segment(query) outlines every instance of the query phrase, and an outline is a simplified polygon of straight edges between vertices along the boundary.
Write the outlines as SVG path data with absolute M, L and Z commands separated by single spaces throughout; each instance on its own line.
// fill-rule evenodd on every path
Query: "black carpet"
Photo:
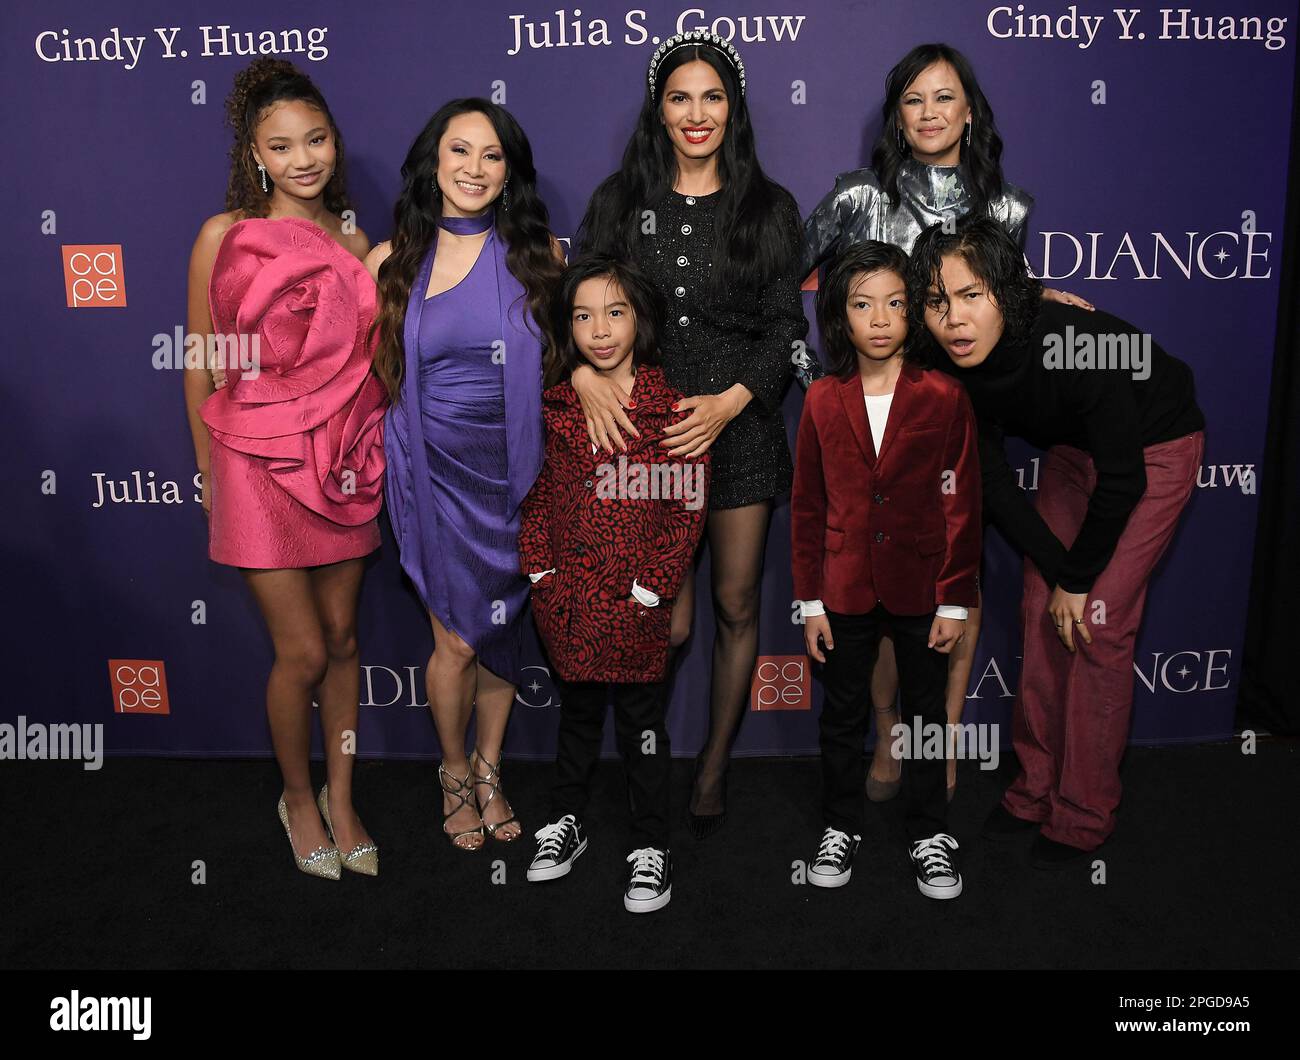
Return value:
M 510 967 L 515 968 L 1295 968 L 1299 966 L 1296 822 L 1300 816 L 1296 742 L 1262 741 L 1251 757 L 1234 744 L 1129 751 L 1119 829 L 1095 857 L 1104 861 L 1104 884 L 1090 862 L 1053 874 L 1027 866 L 1028 839 L 1004 845 L 980 840 L 978 828 L 1012 774 L 1009 753 L 996 774 L 963 762 L 950 827 L 961 844 L 964 894 L 949 903 L 924 899 L 915 888 L 904 846 L 898 802 L 869 807 L 868 826 L 850 885 L 830 892 L 792 883 L 794 861 L 812 859 L 819 836 L 819 763 L 808 759 L 744 759 L 732 762 L 728 823 L 704 843 L 693 840 L 679 821 L 690 783 L 690 762 L 675 762 L 675 881 L 671 905 L 657 914 L 632 916 L 621 905 L 628 837 L 621 766 L 602 762 L 588 818 L 590 845 L 570 876 L 550 884 L 528 884 L 523 876 L 547 808 L 548 764 L 506 762 L 503 783 L 526 827 L 521 840 L 467 855 L 439 837 L 435 772 L 430 763 L 360 762 L 356 805 L 381 848 L 381 876 L 322 881 L 297 872 L 274 808 L 281 789 L 273 762 L 108 759 L 98 773 L 64 762 L 6 762 L 0 770 L 6 842 L 0 884 L 8 911 L 0 958 L 4 967 L 89 969 Z M 205 863 L 206 884 L 191 883 L 196 860 Z

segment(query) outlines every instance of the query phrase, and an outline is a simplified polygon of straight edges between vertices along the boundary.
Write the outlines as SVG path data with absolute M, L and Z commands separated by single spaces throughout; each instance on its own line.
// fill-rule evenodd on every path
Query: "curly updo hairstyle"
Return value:
M 271 106 L 281 102 L 298 101 L 320 111 L 325 117 L 334 140 L 336 155 L 334 171 L 323 192 L 325 208 L 336 215 L 352 207 L 346 192 L 344 144 L 341 135 L 322 94 L 311 80 L 288 61 L 269 57 L 259 57 L 237 73 L 232 91 L 225 101 L 226 121 L 235 134 L 230 151 L 230 168 L 225 207 L 229 211 L 240 211 L 243 217 L 266 217 L 269 209 L 270 193 L 262 191 L 261 178 L 252 152 L 257 126 Z

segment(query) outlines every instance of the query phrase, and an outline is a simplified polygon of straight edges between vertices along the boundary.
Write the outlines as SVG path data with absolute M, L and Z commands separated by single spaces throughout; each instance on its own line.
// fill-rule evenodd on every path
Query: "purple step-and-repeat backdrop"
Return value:
M 201 221 L 222 209 L 229 143 L 221 106 L 236 71 L 257 53 L 291 59 L 321 86 L 343 131 L 358 220 L 375 242 L 389 235 L 400 160 L 433 109 L 453 95 L 487 95 L 509 107 L 530 136 L 556 235 L 571 236 L 594 185 L 615 167 L 641 100 L 644 68 L 655 43 L 678 31 L 707 27 L 735 41 L 747 65 L 749 97 L 763 165 L 809 212 L 841 171 L 864 165 L 877 132 L 884 74 L 913 44 L 941 38 L 972 58 L 1005 140 L 1005 175 L 1036 197 L 1026 252 L 1035 274 L 1137 324 L 1193 367 L 1208 423 L 1205 463 L 1184 522 L 1152 586 L 1135 662 L 1134 742 L 1203 741 L 1230 734 L 1240 659 L 1277 300 L 1297 8 L 1285 0 L 1114 9 L 1106 4 L 750 0 L 748 4 L 483 4 L 401 3 L 101 2 L 8 4 L 0 20 L 13 251 L 0 267 L 12 302 L 3 417 L 5 553 L 12 576 L 7 642 L 16 679 L 0 722 L 102 723 L 109 752 L 227 755 L 269 754 L 262 695 L 271 646 L 238 572 L 209 563 L 179 370 L 154 368 L 157 345 L 185 327 L 187 257 Z M 422 682 L 432 636 L 385 525 L 384 546 L 366 574 L 360 617 L 363 669 L 361 755 L 428 756 L 437 752 Z M 813 752 L 820 687 L 809 675 L 791 601 L 788 506 L 775 511 L 764 577 L 759 669 L 737 753 Z M 969 691 L 967 721 L 1007 723 L 1018 676 L 1019 561 L 992 532 L 987 543 L 985 623 Z M 712 620 L 706 555 L 700 569 L 696 631 L 676 681 L 669 726 L 677 753 L 694 752 L 705 735 Z M 553 750 L 556 697 L 529 625 L 527 663 L 506 751 L 541 758 Z M 1034 489 L 1039 454 L 1017 449 L 1024 488 Z M 784 406 L 792 439 L 801 406 L 797 386 Z

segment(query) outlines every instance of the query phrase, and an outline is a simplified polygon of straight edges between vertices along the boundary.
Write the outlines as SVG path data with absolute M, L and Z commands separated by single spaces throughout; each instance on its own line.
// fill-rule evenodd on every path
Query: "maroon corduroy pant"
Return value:
M 1064 648 L 1047 607 L 1051 590 L 1030 560 L 1025 559 L 1022 616 L 1024 640 L 1020 693 L 1013 713 L 1013 742 L 1022 771 L 1003 797 L 1004 809 L 1022 819 L 1041 822 L 1044 837 L 1088 851 L 1096 848 L 1113 832 L 1121 791 L 1119 767 L 1127 742 L 1133 696 L 1135 643 L 1151 573 L 1168 545 L 1195 485 L 1204 447 L 1203 432 L 1199 432 L 1144 448 L 1147 489 L 1129 519 L 1110 561 L 1092 587 L 1084 615 L 1093 642 L 1086 645 L 1074 627 L 1075 655 Z M 1035 507 L 1066 548 L 1071 546 L 1082 524 L 1097 479 L 1090 456 L 1077 448 L 1055 445 L 1044 456 Z M 1104 623 L 1093 622 L 1097 601 L 1104 605 Z

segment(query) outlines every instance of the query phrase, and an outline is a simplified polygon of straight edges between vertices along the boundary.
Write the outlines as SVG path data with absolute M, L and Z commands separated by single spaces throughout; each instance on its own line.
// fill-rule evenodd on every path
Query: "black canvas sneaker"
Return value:
M 538 849 L 527 871 L 527 881 L 538 882 L 556 879 L 568 874 L 574 861 L 582 854 L 587 845 L 581 824 L 574 815 L 568 814 L 556 822 L 548 824 L 535 833 L 538 844 Z
M 671 864 L 669 852 L 665 849 L 647 847 L 632 851 L 626 859 L 631 865 L 624 901 L 625 909 L 631 912 L 640 913 L 655 911 L 667 905 L 671 897 Z
M 815 886 L 829 888 L 839 887 L 847 883 L 851 876 L 853 858 L 861 842 L 860 835 L 852 835 L 828 826 L 824 831 L 817 855 L 809 869 L 808 882 Z
M 922 894 L 935 899 L 956 898 L 962 892 L 962 879 L 956 863 L 957 840 L 945 833 L 940 833 L 910 845 L 910 854 L 916 877 L 917 885 Z

